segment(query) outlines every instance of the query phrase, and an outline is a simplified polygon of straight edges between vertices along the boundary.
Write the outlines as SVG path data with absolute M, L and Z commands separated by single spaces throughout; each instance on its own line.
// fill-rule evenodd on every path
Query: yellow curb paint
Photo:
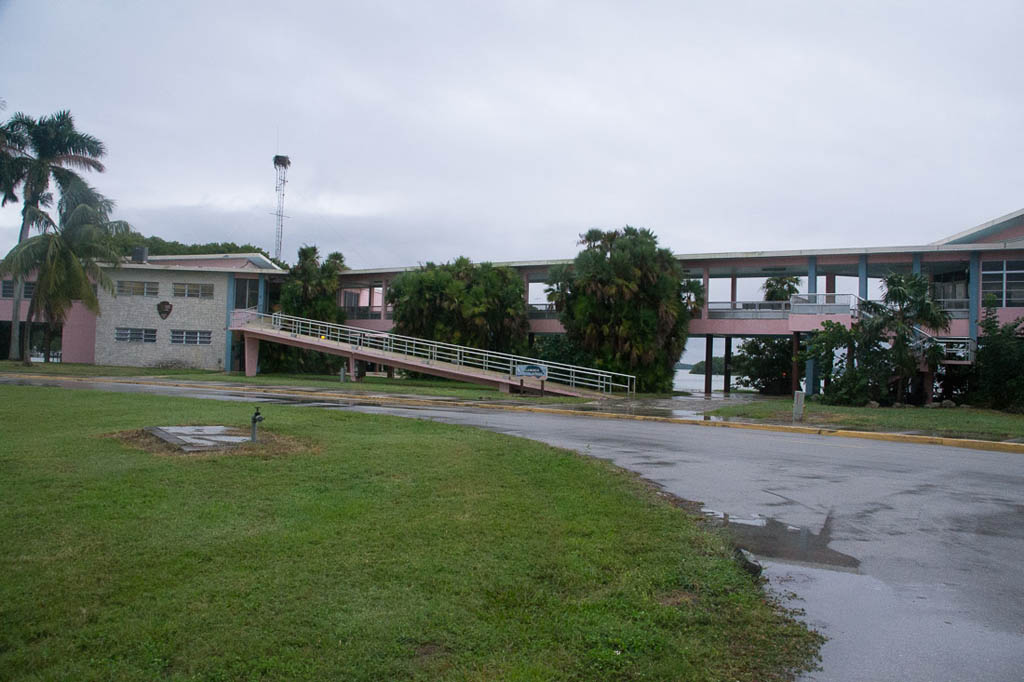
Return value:
M 294 397 L 312 397 L 335 400 L 352 400 L 366 403 L 437 407 L 465 407 L 609 419 L 640 421 L 709 427 L 793 433 L 905 443 L 923 444 L 1001 452 L 1024 454 L 1024 443 L 1016 443 L 905 434 L 742 422 L 709 421 L 694 419 L 575 410 L 521 405 L 483 404 L 473 402 L 407 398 L 377 395 L 352 394 L 318 391 L 297 391 L 281 388 L 207 385 L 203 382 L 185 383 L 104 377 L 72 377 L 2 373 L 6 375 L 35 379 L 51 379 L 65 381 L 104 381 L 115 383 L 192 388 L 203 388 L 207 390 L 228 391 L 246 390 L 253 393 Z

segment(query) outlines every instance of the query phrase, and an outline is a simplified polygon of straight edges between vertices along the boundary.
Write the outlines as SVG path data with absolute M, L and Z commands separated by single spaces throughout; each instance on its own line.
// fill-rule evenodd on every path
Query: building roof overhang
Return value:
M 972 244 L 1008 228 L 1024 223 L 1024 209 L 1020 209 L 963 231 L 941 240 L 934 242 L 935 245 Z

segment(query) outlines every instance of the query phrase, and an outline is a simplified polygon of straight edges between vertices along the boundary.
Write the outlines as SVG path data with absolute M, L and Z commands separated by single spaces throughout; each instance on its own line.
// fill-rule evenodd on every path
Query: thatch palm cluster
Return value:
M 558 310 L 569 341 L 584 352 L 600 368 L 637 375 L 640 391 L 666 391 L 671 389 L 674 367 L 685 346 L 688 323 L 694 309 L 702 304 L 703 292 L 699 283 L 687 280 L 678 261 L 668 249 L 658 248 L 656 238 L 649 230 L 628 227 L 615 231 L 591 230 L 580 237 L 583 248 L 570 267 L 552 268 L 547 295 Z
M 428 263 L 420 268 L 403 273 L 394 279 L 388 290 L 387 302 L 393 306 L 393 317 L 396 331 L 402 334 L 502 352 L 523 352 L 525 348 L 529 326 L 523 280 L 514 270 L 487 263 L 474 264 L 467 258 L 461 257 L 450 263 L 440 264 Z

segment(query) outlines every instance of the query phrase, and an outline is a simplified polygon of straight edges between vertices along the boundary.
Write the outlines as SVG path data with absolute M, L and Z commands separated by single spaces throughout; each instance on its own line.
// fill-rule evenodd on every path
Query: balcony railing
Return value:
M 528 315 L 529 319 L 558 319 L 559 315 L 554 303 L 533 303 L 528 305 Z
M 822 293 L 793 294 L 790 298 L 791 314 L 811 314 L 815 315 L 830 314 L 857 315 L 861 298 L 852 294 Z
M 349 306 L 343 308 L 347 320 L 354 320 L 380 319 L 382 306 Z M 392 310 L 389 306 L 386 310 L 384 319 L 392 319 Z
M 783 319 L 789 316 L 790 302 L 786 301 L 728 301 L 726 302 L 708 302 L 707 306 L 709 319 Z
M 944 309 L 949 312 L 952 319 L 967 319 L 969 316 L 969 299 L 936 299 L 936 302 Z

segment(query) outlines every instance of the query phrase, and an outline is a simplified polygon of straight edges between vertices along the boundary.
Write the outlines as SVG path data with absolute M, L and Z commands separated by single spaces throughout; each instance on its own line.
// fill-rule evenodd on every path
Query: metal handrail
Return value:
M 915 336 L 910 345 L 921 348 L 925 343 L 931 343 L 941 346 L 943 353 L 943 363 L 973 363 L 977 344 L 975 340 L 969 337 L 942 337 L 936 336 L 926 331 L 921 327 L 914 325 L 913 329 Z M 873 316 L 862 308 L 859 313 L 863 318 L 869 318 Z M 873 303 L 885 304 L 877 301 Z
M 351 345 L 353 349 L 364 348 L 385 351 L 422 359 L 491 371 L 514 377 L 517 364 L 543 364 L 547 369 L 548 380 L 567 385 L 607 393 L 622 389 L 631 394 L 636 393 L 636 376 L 553 362 L 540 362 L 535 358 L 491 351 L 384 332 L 296 317 L 279 313 L 265 314 L 247 310 L 235 310 L 232 316 L 232 327 L 241 327 L 254 323 L 296 335 L 307 336 Z
M 848 314 L 856 316 L 860 309 L 860 303 L 863 299 L 854 294 L 822 293 L 806 293 L 790 295 L 790 308 L 792 314 Z

